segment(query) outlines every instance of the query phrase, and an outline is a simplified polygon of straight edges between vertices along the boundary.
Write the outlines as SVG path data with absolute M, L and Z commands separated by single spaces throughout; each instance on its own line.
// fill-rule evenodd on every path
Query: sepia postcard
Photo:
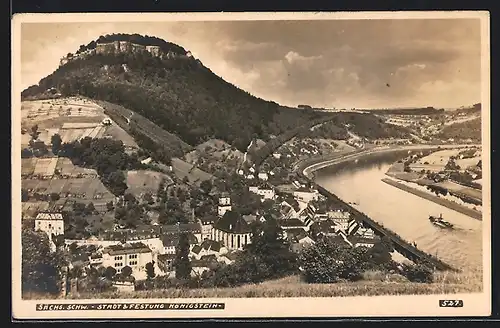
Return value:
M 118 14 L 18 14 L 12 18 L 12 310 L 14 319 L 44 319 L 247 318 L 488 316 L 491 311 L 490 84 L 489 13 L 476 11 L 426 12 L 234 13 Z

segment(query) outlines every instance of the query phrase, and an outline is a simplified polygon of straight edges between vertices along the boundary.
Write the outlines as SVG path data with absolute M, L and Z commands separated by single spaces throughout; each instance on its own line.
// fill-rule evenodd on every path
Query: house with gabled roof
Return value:
M 212 240 L 205 240 L 199 245 L 194 246 L 191 250 L 189 256 L 191 258 L 200 259 L 204 256 L 214 256 L 217 258 L 222 255 L 227 253 L 228 249 L 220 242 Z
M 220 256 L 219 256 L 218 260 L 219 262 L 224 263 L 228 265 L 234 263 L 241 252 L 242 251 L 234 250 Z
M 212 238 L 211 237 L 211 233 L 213 226 L 218 219 L 215 215 L 208 215 L 198 219 L 198 221 L 201 226 L 201 241 Z
M 41 211 L 36 215 L 35 222 L 35 230 L 45 232 L 48 236 L 50 241 L 52 239 L 52 235 L 56 235 L 55 236 L 64 234 L 64 220 L 62 212 L 45 212 Z
M 179 242 L 180 233 L 176 234 L 169 233 L 171 234 L 164 234 L 161 238 L 162 243 L 163 247 L 163 252 L 160 253 L 164 254 L 174 254 L 176 253 L 176 249 Z M 195 235 L 191 233 L 187 233 L 190 246 L 190 248 L 192 248 L 198 245 L 198 240 Z

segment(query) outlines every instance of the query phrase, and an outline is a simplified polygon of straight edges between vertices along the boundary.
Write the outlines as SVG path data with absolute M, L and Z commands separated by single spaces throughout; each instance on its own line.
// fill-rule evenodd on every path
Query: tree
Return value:
M 178 243 L 176 250 L 177 251 L 175 263 L 176 278 L 181 279 L 187 279 L 190 277 L 192 269 L 190 260 L 189 259 L 189 254 L 190 250 L 189 239 L 187 233 L 183 231 L 180 235 Z
M 60 195 L 57 193 L 51 193 L 49 196 L 50 200 L 52 201 L 56 201 L 60 199 Z
M 105 277 L 109 280 L 113 280 L 117 272 L 116 269 L 110 266 L 108 266 L 105 271 L 104 273 Z
M 114 205 L 112 201 L 110 201 L 106 203 L 107 212 L 108 211 L 110 212 L 114 210 Z
M 209 194 L 212 188 L 212 182 L 209 180 L 205 180 L 200 183 L 200 188 L 204 193 Z
M 32 138 L 32 140 L 37 140 L 40 134 L 40 131 L 38 131 L 38 125 L 36 124 L 31 127 L 31 129 L 30 134 Z
M 266 270 L 270 276 L 277 277 L 296 272 L 297 266 L 297 258 L 295 254 L 290 251 L 290 244 L 284 237 L 282 229 L 280 228 L 275 220 L 270 219 L 263 223 L 255 222 L 252 227 L 251 243 L 246 246 L 243 256 L 254 256 L 259 258 L 263 265 L 267 267 Z
M 341 241 L 328 237 L 319 239 L 315 244 L 302 250 L 299 256 L 299 262 L 302 269 L 305 280 L 310 283 L 332 283 L 336 282 L 340 279 L 357 280 L 361 278 L 361 274 L 365 269 L 366 264 L 365 262 L 367 249 L 363 247 L 358 247 L 354 248 Z
M 54 294 L 60 292 L 61 281 L 62 275 L 61 270 L 66 264 L 62 254 L 59 251 L 51 252 L 48 237 L 45 233 L 36 232 L 26 229 L 22 229 L 22 292 L 50 293 Z
M 27 202 L 29 199 L 29 195 L 28 190 L 24 189 L 21 189 L 21 201 L 23 202 Z
M 85 207 L 84 213 L 86 214 L 84 215 L 89 215 L 93 214 L 94 210 L 95 212 L 95 207 L 93 203 L 94 202 L 89 202 Z
M 144 194 L 143 199 L 146 202 L 150 205 L 153 205 L 154 204 L 154 200 L 150 192 L 148 192 Z
M 130 266 L 126 266 L 122 268 L 121 272 L 123 277 L 130 277 L 132 275 L 132 271 L 133 272 L 131 267 Z
M 62 147 L 62 139 L 60 135 L 59 134 L 55 134 L 51 137 L 52 153 L 56 155 L 58 154 Z
M 154 267 L 154 263 L 153 262 L 149 262 L 145 265 L 145 269 L 147 274 L 148 281 L 149 280 L 153 279 L 156 275 Z
M 28 148 L 23 148 L 21 152 L 21 158 L 29 158 L 33 157 L 33 152 Z
M 420 264 L 414 265 L 403 264 L 402 273 L 408 280 L 412 282 L 425 283 L 429 283 L 433 282 L 433 270 L 428 267 L 428 266 L 424 264 Z
M 114 171 L 109 174 L 105 179 L 107 181 L 107 185 L 112 193 L 117 196 L 124 195 L 125 192 L 128 187 L 125 181 L 125 179 L 124 174 L 120 171 Z
M 69 247 L 71 254 L 76 254 L 77 248 L 78 250 L 78 244 L 75 242 L 73 242 Z

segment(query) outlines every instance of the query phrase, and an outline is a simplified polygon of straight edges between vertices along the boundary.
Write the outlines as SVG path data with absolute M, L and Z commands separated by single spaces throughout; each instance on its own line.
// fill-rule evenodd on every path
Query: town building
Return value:
M 307 226 L 304 222 L 297 218 L 292 218 L 290 219 L 282 220 L 278 220 L 278 224 L 284 231 L 298 229 L 302 229 L 305 231 L 309 231 L 309 226 Z
M 160 226 L 161 234 L 164 235 L 178 235 L 183 232 L 189 233 L 187 234 L 194 236 L 194 238 L 190 237 L 192 239 L 192 243 L 198 243 L 202 241 L 202 225 L 198 222 L 194 223 L 179 223 L 171 225 L 166 225 Z
M 212 240 L 206 240 L 199 245 L 194 246 L 191 250 L 189 257 L 191 258 L 198 259 L 198 260 L 205 256 L 209 256 L 213 255 L 217 258 L 224 254 L 228 253 L 228 249 L 220 242 Z
M 302 187 L 293 192 L 294 197 L 298 200 L 299 200 L 309 203 L 307 202 L 315 201 L 319 200 L 319 194 L 318 190 L 310 188 L 306 188 Z
M 222 193 L 220 197 L 219 196 L 218 211 L 218 215 L 219 217 L 223 217 L 225 213 L 232 210 L 231 203 L 231 199 L 229 193 Z
M 201 277 L 203 273 L 209 271 L 211 266 L 215 264 L 216 260 L 214 262 L 213 258 L 203 258 L 205 259 L 195 260 L 197 259 L 191 260 L 191 265 L 192 269 L 191 274 L 192 277 Z
M 299 213 L 301 209 L 299 204 L 296 199 L 291 198 L 286 200 L 285 200 L 280 203 L 280 210 L 281 218 L 284 219 L 298 218 L 298 213 Z
M 39 212 L 35 219 L 35 231 L 41 231 L 45 232 L 48 236 L 50 241 L 52 239 L 52 235 L 64 235 L 64 221 L 62 213 L 56 212 Z
M 250 226 L 238 213 L 231 211 L 227 211 L 215 224 L 212 230 L 212 236 L 211 240 L 222 242 L 228 250 L 241 249 L 247 244 L 251 243 L 251 230 Z
M 358 236 L 350 236 L 346 238 L 348 242 L 352 247 L 365 247 L 370 248 L 374 246 L 377 242 L 377 240 L 372 238 L 366 238 Z
M 375 238 L 375 234 L 373 230 L 369 228 L 363 226 L 363 224 L 355 220 L 350 220 L 348 224 L 347 235 L 351 236 L 355 235 L 359 237 L 370 239 L 374 239 Z
M 213 226 L 217 220 L 218 219 L 214 216 L 205 216 L 205 217 L 198 219 L 199 223 L 201 226 L 201 241 L 206 240 L 211 238 L 211 233 Z
M 334 222 L 336 226 L 336 229 L 345 232 L 348 230 L 348 227 L 350 219 L 350 214 L 349 212 L 337 211 L 330 211 L 326 214 L 328 214 L 328 218 Z
M 268 174 L 264 172 L 259 172 L 258 174 L 258 178 L 261 180 L 266 181 L 269 179 Z
M 180 233 L 182 232 L 178 232 L 176 233 L 167 233 L 163 235 L 161 239 L 162 241 L 163 249 L 161 253 L 162 254 L 176 254 L 176 252 L 179 241 Z M 191 248 L 192 248 L 199 243 L 198 239 L 193 233 L 187 232 L 188 239 L 190 247 Z
M 273 188 L 269 186 L 249 186 L 249 191 L 254 193 L 260 196 L 262 201 L 267 200 L 274 200 L 276 196 L 275 192 Z
M 124 243 L 110 246 L 103 250 L 102 265 L 105 267 L 113 267 L 117 271 L 118 275 L 125 266 L 132 268 L 132 275 L 137 279 L 144 279 L 147 277 L 145 268 L 146 264 L 153 261 L 153 255 L 151 249 L 143 243 L 139 242 L 137 243 Z
M 175 254 L 169 254 L 171 253 L 167 254 L 158 255 L 157 260 L 159 269 L 164 273 L 170 273 L 174 271 L 175 270 L 174 265 L 174 263 L 176 256 Z
M 115 287 L 119 293 L 127 293 L 134 292 L 135 290 L 135 285 L 134 281 L 129 279 L 130 280 L 120 279 L 122 280 L 117 280 L 113 281 L 113 287 Z
M 218 261 L 227 265 L 234 263 L 237 258 L 237 257 L 240 252 L 241 251 L 235 250 L 219 256 Z

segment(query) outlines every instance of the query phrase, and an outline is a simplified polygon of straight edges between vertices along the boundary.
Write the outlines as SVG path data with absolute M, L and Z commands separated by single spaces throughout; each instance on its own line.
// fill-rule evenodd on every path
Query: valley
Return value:
M 218 77 L 185 49 L 157 38 L 121 34 L 100 38 L 61 59 L 60 68 L 22 93 L 21 184 L 23 243 L 46 243 L 51 250 L 46 257 L 59 256 L 67 271 L 60 279 L 75 287 L 55 288 L 64 297 L 107 295 L 122 297 L 130 292 L 170 295 L 184 288 L 191 290 L 187 295 L 212 295 L 217 288 L 235 288 L 234 292 L 223 289 L 225 295 L 247 295 L 254 284 L 280 282 L 289 287 L 270 288 L 272 295 L 298 296 L 421 293 L 467 290 L 480 287 L 476 280 L 469 288 L 461 289 L 454 279 L 443 279 L 441 270 L 451 267 L 392 232 L 388 233 L 368 218 L 361 220 L 359 210 L 331 197 L 307 177 L 307 173 L 341 163 L 354 166 L 368 154 L 387 151 L 433 148 L 425 157 L 412 153 L 390 167 L 386 177 L 431 188 L 430 194 L 445 191 L 447 196 L 457 197 L 480 215 L 481 205 L 481 117 L 476 106 L 449 111 L 428 108 L 411 111 L 293 108 L 255 97 Z M 315 264 L 315 252 L 320 252 L 328 261 L 340 259 L 327 280 Z M 372 292 L 367 292 L 374 274 L 381 283 Z M 354 259 L 355 264 L 344 270 L 346 259 Z M 311 285 L 314 295 L 304 292 Z M 399 254 L 402 245 L 407 254 Z

